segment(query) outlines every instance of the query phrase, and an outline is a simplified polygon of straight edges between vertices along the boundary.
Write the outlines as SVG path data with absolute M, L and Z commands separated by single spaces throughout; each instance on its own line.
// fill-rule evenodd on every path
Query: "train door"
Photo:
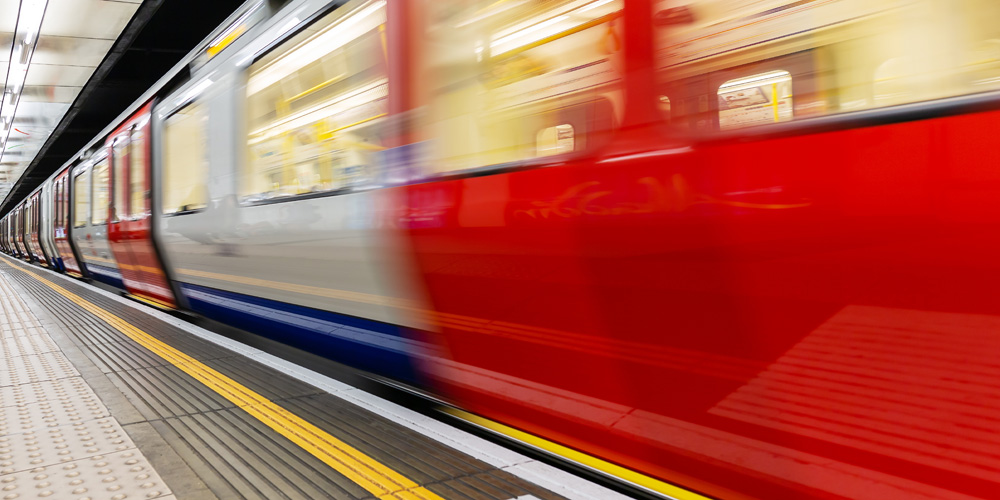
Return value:
M 70 216 L 70 169 L 67 168 L 57 176 L 53 184 L 53 234 L 54 244 L 62 260 L 64 271 L 68 274 L 77 277 L 83 277 L 83 271 L 77 257 L 70 238 L 71 221 Z
M 37 258 L 41 264 L 51 268 L 51 256 L 45 249 L 43 234 L 43 200 L 42 191 L 40 190 L 35 193 L 33 202 L 34 218 L 34 224 L 32 234 L 33 241 L 35 242 Z
M 124 284 L 128 292 L 141 299 L 171 308 L 176 308 L 175 297 L 154 245 L 151 227 L 151 203 L 150 122 L 152 105 L 148 104 L 112 134 L 109 140 L 112 152 L 114 207 L 109 229 L 109 241 L 122 270 Z
M 16 257 L 20 257 L 20 249 L 17 240 L 17 230 L 18 208 L 16 207 L 10 212 L 10 234 L 12 249 L 12 255 Z
M 73 182 L 74 196 L 74 226 L 71 235 L 77 247 L 82 264 L 93 278 L 116 287 L 124 288 L 118 264 L 109 246 L 107 233 L 110 208 L 110 165 L 106 150 L 100 149 L 89 162 L 75 169 Z
M 29 256 L 32 261 L 38 260 L 38 253 L 36 246 L 36 242 L 33 236 L 35 221 L 35 208 L 36 204 L 33 197 L 30 195 L 26 202 L 24 212 L 25 223 L 24 228 L 24 239 Z
M 18 223 L 17 232 L 17 238 L 21 254 L 21 258 L 29 262 L 31 261 L 31 254 L 27 245 L 26 234 L 27 202 L 23 202 L 18 208 L 17 223 Z
M 37 219 L 36 211 L 37 205 L 37 201 L 34 195 L 30 195 L 26 207 L 26 214 L 25 239 L 31 257 L 33 261 L 41 262 L 39 249 L 37 243 L 37 233 L 36 229 Z
M 46 254 L 52 268 L 58 271 L 62 270 L 61 257 L 57 251 L 54 242 L 53 236 L 54 228 L 53 219 L 54 215 L 53 194 L 53 181 L 49 179 L 44 182 L 40 191 L 40 239 L 43 252 Z
M 31 237 L 34 254 L 39 263 L 47 267 L 51 267 L 51 255 L 46 252 L 43 241 L 43 234 L 42 207 L 43 203 L 42 190 L 38 189 L 32 196 L 32 214 Z
M 20 233 L 20 239 L 22 244 L 23 256 L 26 260 L 30 261 L 33 254 L 30 243 L 29 233 L 30 223 L 30 199 L 26 199 L 23 203 L 20 213 L 20 225 L 19 229 Z

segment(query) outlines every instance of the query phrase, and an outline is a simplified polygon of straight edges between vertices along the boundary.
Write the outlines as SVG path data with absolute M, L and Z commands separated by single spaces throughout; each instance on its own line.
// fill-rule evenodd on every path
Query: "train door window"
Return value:
M 53 227 L 58 228 L 61 224 L 62 220 L 60 216 L 61 214 L 61 205 L 60 201 L 61 197 L 61 180 L 57 180 L 52 183 L 51 204 L 51 210 L 53 223 Z
M 75 176 L 73 180 L 73 187 L 74 191 L 73 196 L 74 203 L 73 216 L 73 228 L 79 228 L 85 226 L 87 222 L 87 214 L 89 213 L 90 193 L 90 168 Z
M 734 129 L 763 124 L 783 122 L 791 120 L 793 115 L 792 102 L 792 80 L 789 71 L 778 70 L 727 81 L 718 88 L 719 126 L 721 130 Z
M 66 227 L 68 227 L 70 223 L 70 202 L 69 204 L 70 196 L 70 177 L 68 173 L 63 179 L 63 195 L 62 199 L 63 211 L 63 222 Z
M 541 157 L 584 151 L 604 141 L 623 114 L 620 83 L 624 68 L 623 45 L 622 0 L 550 0 L 542 2 L 497 2 L 493 0 L 470 0 L 459 7 L 453 2 L 428 2 L 427 69 L 430 102 L 427 127 L 433 160 L 428 167 L 439 173 L 530 160 Z
M 92 206 L 91 225 L 102 225 L 108 223 L 108 216 L 110 201 L 109 184 L 110 178 L 109 165 L 109 161 L 107 156 L 98 162 L 92 169 Z
M 55 198 L 54 202 L 56 207 L 58 225 L 62 228 L 62 236 L 66 236 L 66 227 L 68 226 L 67 201 L 67 191 L 66 189 L 69 176 L 65 174 L 58 182 L 55 191 Z
M 111 222 L 117 222 L 127 216 L 127 187 L 128 154 L 129 140 L 124 136 L 114 141 L 112 148 L 112 164 L 113 168 L 112 181 L 113 185 L 112 189 L 114 202 L 112 206 Z
M 133 128 L 130 139 L 128 156 L 129 160 L 129 197 L 130 217 L 135 218 L 141 218 L 146 214 L 148 200 L 146 182 L 146 165 L 147 157 L 146 152 L 147 144 L 143 128 Z
M 387 49 L 383 35 L 386 12 L 385 1 L 352 1 L 323 17 L 254 62 L 248 70 L 247 91 L 247 167 L 240 179 L 239 192 L 243 201 L 256 201 L 305 194 L 355 188 L 370 184 L 375 177 L 375 156 L 383 148 L 383 118 L 388 110 Z
M 207 108 L 195 102 L 187 105 L 171 115 L 165 120 L 163 132 L 163 162 L 162 183 L 163 195 L 162 210 L 164 214 L 178 214 L 202 209 L 207 206 L 208 196 L 206 186 L 209 170 L 207 142 L 208 120 Z

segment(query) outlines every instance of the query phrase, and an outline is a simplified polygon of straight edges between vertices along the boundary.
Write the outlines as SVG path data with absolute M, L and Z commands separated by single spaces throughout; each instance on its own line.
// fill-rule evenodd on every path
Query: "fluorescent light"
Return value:
M 23 88 L 31 57 L 35 45 L 47 4 L 47 0 L 21 0 L 15 30 L 15 37 L 21 34 L 21 40 L 16 42 L 17 52 L 10 62 L 6 82 L 6 86 L 10 91 L 6 93 L 7 98 L 0 105 L 0 120 L 3 124 L 0 140 L 4 147 L 0 152 L 0 159 L 6 148 L 9 138 L 10 131 L 13 127 L 13 120 L 19 100 L 20 92 Z
M 718 93 L 728 92 L 744 88 L 755 86 L 750 84 L 756 83 L 759 85 L 766 81 L 773 80 L 782 81 L 791 79 L 790 72 L 779 70 L 743 78 L 731 80 L 725 83 L 718 88 Z
M 284 133 L 326 118 L 332 117 L 344 112 L 385 98 L 388 93 L 387 80 L 382 79 L 368 85 L 316 105 L 253 131 L 249 135 L 255 138 L 248 142 L 254 144 L 279 134 Z
M 548 27 L 569 19 L 569 15 L 562 15 L 542 22 L 518 31 L 494 41 L 490 45 L 491 49 L 492 49 Z M 531 41 L 533 41 L 544 38 L 545 36 L 535 36 Z M 519 46 L 531 42 L 527 42 L 517 45 Z
M 599 0 L 582 7 L 578 12 L 582 13 L 607 4 L 614 0 Z
M 484 20 L 513 8 L 519 7 L 525 3 L 527 3 L 523 0 L 516 2 L 508 2 L 500 4 L 499 8 L 494 8 L 499 2 L 492 4 L 490 9 L 485 10 L 485 12 L 477 16 L 473 17 L 455 25 L 455 27 L 463 27 L 479 21 Z
M 584 16 L 580 15 L 616 0 L 597 0 L 585 3 L 575 2 L 565 7 L 561 15 L 534 24 L 530 24 L 522 28 L 515 27 L 506 34 L 501 36 L 490 43 L 491 55 L 498 55 L 538 41 L 584 24 L 601 17 L 600 13 L 594 13 Z M 564 25 L 560 25 L 565 21 L 571 21 Z
M 18 31 L 24 34 L 23 40 L 25 44 L 30 45 L 35 41 L 35 37 L 39 32 L 41 23 L 47 4 L 47 0 L 22 0 L 19 12 L 18 21 Z

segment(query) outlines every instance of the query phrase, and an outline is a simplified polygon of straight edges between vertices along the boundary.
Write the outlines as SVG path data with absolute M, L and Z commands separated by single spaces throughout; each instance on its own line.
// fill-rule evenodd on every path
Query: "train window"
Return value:
M 207 108 L 196 103 L 191 103 L 168 117 L 165 121 L 163 136 L 163 197 L 162 210 L 164 214 L 175 214 L 202 209 L 207 206 L 208 194 L 205 186 L 208 176 L 207 120 L 208 122 Z
M 63 180 L 62 204 L 63 206 L 63 224 L 68 227 L 70 223 L 70 178 L 68 174 Z M 68 230 L 66 234 L 68 235 Z
M 113 202 L 111 216 L 112 222 L 116 222 L 126 217 L 128 213 L 127 208 L 127 197 L 126 193 L 129 140 L 124 137 L 114 141 L 112 148 L 112 155 L 113 175 L 112 179 L 113 187 Z
M 92 168 L 92 188 L 91 225 L 102 225 L 107 223 L 110 202 L 109 189 L 109 169 L 108 158 L 104 157 Z
M 1000 25 L 992 21 L 1000 17 L 1000 3 L 992 0 L 928 0 L 914 1 L 876 0 L 852 2 L 758 2 L 693 0 L 678 6 L 674 0 L 656 0 L 655 7 L 657 70 L 661 94 L 674 101 L 672 123 L 690 128 L 735 129 L 837 113 L 891 106 L 983 91 L 1000 89 Z M 742 99 L 733 94 L 743 91 Z
M 563 124 L 546 128 L 538 132 L 536 143 L 536 156 L 551 156 L 571 152 L 575 149 L 574 128 L 571 124 Z
M 77 175 L 73 178 L 73 188 L 74 210 L 73 227 L 77 228 L 85 226 L 87 222 L 88 207 L 90 199 L 90 191 L 89 187 L 90 173 L 89 169 Z
M 370 183 L 375 176 L 374 158 L 383 148 L 383 117 L 387 112 L 388 87 L 384 39 L 381 34 L 386 20 L 385 1 L 353 1 L 325 16 L 253 63 L 248 72 L 247 89 L 248 163 L 240 184 L 241 200 L 253 201 L 354 188 Z
M 61 209 L 60 196 L 61 180 L 56 180 L 52 185 L 52 189 L 53 189 L 51 198 L 52 202 L 51 208 L 54 227 L 58 227 L 61 223 Z
M 724 83 L 717 89 L 719 112 L 719 125 L 722 130 L 739 128 L 756 125 L 792 120 L 791 76 L 789 72 L 778 70 L 731 80 Z
M 146 168 L 146 151 L 147 145 L 143 128 L 134 128 L 129 143 L 129 173 L 130 217 L 135 218 L 140 218 L 144 216 L 147 210 Z
M 67 193 L 66 189 L 68 176 L 64 176 L 57 182 L 57 186 L 54 192 L 54 201 L 57 213 L 56 220 L 59 226 L 63 228 L 62 235 L 65 236 L 65 229 L 68 224 L 67 209 Z
M 470 0 L 459 7 L 453 2 L 428 2 L 428 44 L 429 128 L 433 169 L 441 173 L 575 152 L 597 145 L 620 117 L 622 97 L 619 84 L 623 70 L 622 0 L 550 0 L 535 2 L 497 2 L 493 0 Z

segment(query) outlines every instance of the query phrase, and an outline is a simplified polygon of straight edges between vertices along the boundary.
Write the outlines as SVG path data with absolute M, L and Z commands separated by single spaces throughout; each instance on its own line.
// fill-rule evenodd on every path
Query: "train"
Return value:
M 713 498 L 992 499 L 1000 489 L 1000 364 L 1000 265 L 1000 148 L 995 147 L 1000 106 L 1000 4 L 986 0 L 349 0 L 251 1 L 188 55 L 180 72 L 166 78 L 0 220 L 0 245 L 6 253 L 80 279 L 101 282 L 154 307 L 187 311 L 297 347 L 411 388 L 524 437 L 535 446 L 658 495 L 675 486 Z

